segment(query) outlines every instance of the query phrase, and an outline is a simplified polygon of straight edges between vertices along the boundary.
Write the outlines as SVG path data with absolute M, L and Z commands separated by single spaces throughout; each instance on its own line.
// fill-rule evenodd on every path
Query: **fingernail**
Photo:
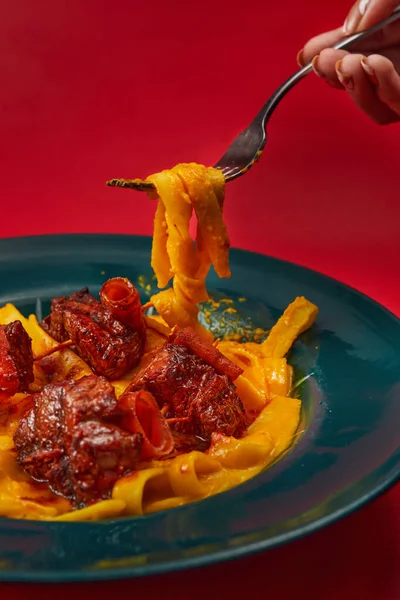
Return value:
M 312 63 L 312 67 L 316 75 L 321 78 L 323 77 L 321 73 L 318 69 L 318 63 L 319 55 L 316 55 L 312 60 L 311 65 Z
M 303 57 L 303 55 L 304 53 L 302 48 L 297 55 L 296 60 L 299 66 L 302 67 L 304 66 Z
M 343 30 L 346 35 L 356 32 L 359 26 L 362 19 L 366 13 L 370 0 L 359 0 L 351 9 L 347 18 L 343 26 Z
M 373 84 L 376 85 L 378 84 L 378 79 L 377 79 L 375 71 L 367 61 L 367 57 L 363 57 L 361 60 L 361 65 L 364 70 L 369 77 Z
M 335 66 L 336 71 L 339 81 L 343 86 L 344 87 L 349 90 L 353 90 L 354 88 L 354 81 L 351 75 L 342 72 L 341 69 L 342 61 L 338 61 Z

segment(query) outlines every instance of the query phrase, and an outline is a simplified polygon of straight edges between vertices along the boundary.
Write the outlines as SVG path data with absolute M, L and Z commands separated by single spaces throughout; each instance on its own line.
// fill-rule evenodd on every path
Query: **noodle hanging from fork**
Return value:
M 192 327 L 202 336 L 209 339 L 211 335 L 198 321 L 199 310 L 196 304 L 208 300 L 205 279 L 212 264 L 219 277 L 230 277 L 229 260 L 229 251 L 230 245 L 226 227 L 222 215 L 225 191 L 225 180 L 221 171 L 193 163 L 179 165 L 151 176 L 145 180 L 154 184 L 157 191 L 149 194 L 151 198 L 159 198 L 155 217 L 151 264 L 156 276 L 159 287 L 164 289 L 173 278 L 173 287 L 152 296 L 151 301 L 159 314 L 169 326 Z M 197 219 L 197 232 L 195 242 L 190 235 L 190 225 L 193 209 Z

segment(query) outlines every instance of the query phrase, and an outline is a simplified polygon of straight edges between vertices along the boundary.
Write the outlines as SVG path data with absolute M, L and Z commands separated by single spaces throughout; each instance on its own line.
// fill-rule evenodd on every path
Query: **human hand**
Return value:
M 393 10 L 400 4 L 400 0 L 357 0 L 350 11 L 342 27 L 319 35 L 308 41 L 296 57 L 301 67 L 311 61 L 316 74 L 333 87 L 345 90 L 358 107 L 378 124 L 389 124 L 400 120 L 400 19 L 389 25 L 352 47 L 351 53 L 343 50 L 334 50 L 330 48 L 346 36 L 369 28 L 392 14 Z

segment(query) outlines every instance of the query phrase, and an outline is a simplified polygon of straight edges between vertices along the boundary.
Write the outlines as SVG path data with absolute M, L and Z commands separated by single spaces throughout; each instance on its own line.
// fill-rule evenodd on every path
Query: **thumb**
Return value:
M 351 9 L 345 21 L 343 28 L 345 34 L 349 35 L 358 31 L 361 31 L 369 28 L 391 15 L 396 7 L 399 6 L 400 0 L 358 0 Z

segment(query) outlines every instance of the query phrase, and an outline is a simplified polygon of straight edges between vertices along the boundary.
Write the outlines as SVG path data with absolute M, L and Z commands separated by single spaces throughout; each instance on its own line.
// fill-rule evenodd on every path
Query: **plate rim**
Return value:
M 306 524 L 272 537 L 230 548 L 218 549 L 209 553 L 192 557 L 179 557 L 169 562 L 161 562 L 153 565 L 114 567 L 96 570 L 92 569 L 80 570 L 74 569 L 62 571 L 52 570 L 42 570 L 38 572 L 11 571 L 0 569 L 0 582 L 26 582 L 39 583 L 83 582 L 142 577 L 197 568 L 234 560 L 268 550 L 310 535 L 348 516 L 385 493 L 400 481 L 400 464 L 381 484 L 345 506 Z M 265 258 L 275 262 L 304 270 L 343 287 L 383 311 L 400 327 L 400 317 L 376 300 L 354 287 L 336 278 L 301 264 L 264 253 L 233 247 L 231 251 L 244 255 L 253 255 Z M 152 236 L 141 234 L 97 233 L 78 233 L 41 234 L 14 236 L 0 238 L 0 247 L 24 241 L 37 241 L 41 239 L 49 241 L 66 240 L 70 238 L 107 238 L 112 242 L 112 238 L 135 239 L 145 241 L 151 245 Z M 105 523 L 74 523 L 81 528 L 92 526 L 104 527 Z M 0 521 L 0 525 L 16 520 L 3 517 Z M 23 524 L 26 520 L 18 519 L 18 523 Z M 34 520 L 27 520 L 27 523 L 38 523 Z M 127 516 L 126 521 L 131 520 Z M 65 522 L 59 524 L 65 526 Z

